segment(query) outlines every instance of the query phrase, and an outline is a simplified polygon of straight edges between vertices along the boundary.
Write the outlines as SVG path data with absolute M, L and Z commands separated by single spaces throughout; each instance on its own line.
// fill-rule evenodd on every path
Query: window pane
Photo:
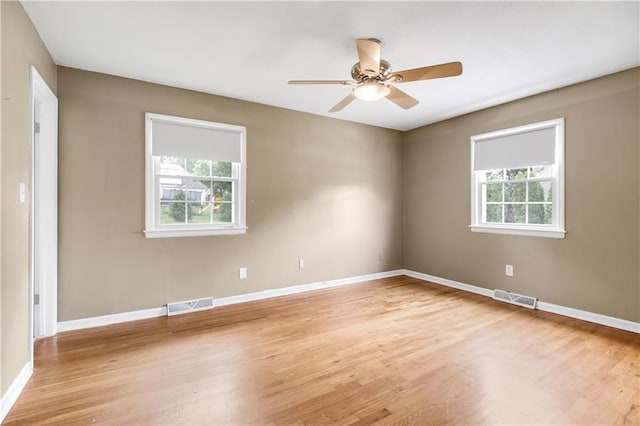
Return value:
M 226 202 L 215 202 L 213 205 L 213 222 L 232 223 L 232 203 Z
M 487 202 L 502 202 L 502 192 L 503 184 L 499 183 L 497 184 L 486 184 L 486 192 Z
M 551 204 L 547 204 L 546 206 L 545 204 L 545 220 L 544 224 L 552 224 L 553 220 L 552 213 L 553 215 L 553 207 Z
M 206 224 L 211 223 L 211 204 L 189 203 L 187 212 L 189 224 Z
M 211 189 L 213 205 L 213 221 L 219 223 L 232 223 L 232 209 L 233 207 L 231 201 L 233 200 L 232 187 L 232 182 L 225 182 L 211 181 Z
M 232 182 L 222 182 L 214 181 L 210 182 L 211 186 L 211 193 L 214 201 L 218 202 L 221 201 L 232 201 Z
M 178 193 L 178 189 L 169 186 L 165 186 L 161 185 L 160 194 L 161 200 L 175 200 Z
M 165 185 L 161 183 L 160 188 L 161 197 L 163 201 L 184 201 L 186 198 L 185 192 L 180 185 L 180 187 Z M 162 183 L 162 178 L 161 181 Z
M 186 196 L 187 201 L 194 202 L 200 202 L 200 201 L 204 202 L 205 200 L 203 197 L 206 191 L 204 190 L 191 189 L 191 190 L 186 191 L 187 197 Z
M 528 223 L 533 224 L 543 224 L 547 223 L 545 217 L 545 205 L 541 204 L 529 204 L 528 207 Z
M 197 179 L 189 178 L 181 178 L 182 185 L 181 190 L 182 194 L 178 194 L 180 200 L 186 200 L 192 202 L 208 203 L 207 198 L 209 191 L 208 181 L 202 181 Z M 161 186 L 162 184 L 162 178 L 161 180 Z
M 185 203 L 181 202 L 162 202 L 160 208 L 160 224 L 183 224 L 185 221 Z
M 188 160 L 192 162 L 192 166 L 190 170 L 188 170 L 192 175 L 197 176 L 211 176 L 211 160 Z
M 217 162 L 213 161 L 212 164 L 212 176 L 217 177 L 232 177 L 233 168 L 231 162 Z
M 486 180 L 489 181 L 498 180 L 502 180 L 504 176 L 503 171 L 505 170 L 501 169 L 495 169 L 493 170 L 487 170 L 486 173 Z
M 552 166 L 534 166 L 530 168 L 530 176 L 531 178 L 535 178 L 552 177 L 552 170 L 553 170 Z
M 487 204 L 486 207 L 486 222 L 497 223 L 502 223 L 502 204 Z
M 520 183 L 505 183 L 504 193 L 505 191 L 504 198 L 505 202 L 524 202 L 526 199 L 526 182 Z
M 525 211 L 526 205 L 522 204 L 505 204 L 504 207 L 505 210 L 504 215 L 504 223 L 525 223 L 526 216 Z
M 528 195 L 528 202 L 552 202 L 552 194 L 551 192 L 552 182 L 544 182 L 532 182 L 528 183 L 529 190 Z
M 521 168 L 517 169 L 507 169 L 506 172 L 506 180 L 511 180 L 526 179 L 527 177 L 527 168 Z
M 192 175 L 194 174 L 194 170 L 196 163 L 199 160 L 191 159 L 185 159 L 185 164 L 184 168 L 186 176 L 187 175 Z
M 160 174 L 167 175 L 186 175 L 185 164 L 185 159 L 177 157 L 167 157 L 163 156 L 161 159 L 160 170 Z
M 183 158 L 177 157 L 168 157 L 162 156 L 161 161 L 160 174 L 191 176 L 196 176 L 233 177 L 233 163 L 229 162 L 219 162 L 207 160 Z

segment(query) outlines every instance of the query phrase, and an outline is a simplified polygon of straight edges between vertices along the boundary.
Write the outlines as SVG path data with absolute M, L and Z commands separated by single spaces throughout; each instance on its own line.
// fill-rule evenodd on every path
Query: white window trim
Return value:
M 470 141 L 471 147 L 471 223 L 469 227 L 472 232 L 504 234 L 553 238 L 561 239 L 565 237 L 565 203 L 564 162 L 564 118 L 560 118 L 472 136 Z M 474 170 L 475 143 L 490 139 L 543 129 L 545 128 L 555 128 L 556 132 L 555 157 L 554 167 L 556 176 L 553 194 L 553 225 L 496 224 L 481 222 L 482 214 L 481 210 L 482 204 L 477 197 L 481 197 L 480 184 L 478 175 Z
M 184 237 L 246 234 L 246 223 L 246 127 L 222 123 L 151 113 L 145 113 L 145 227 L 144 234 L 146 238 Z M 156 183 L 155 167 L 152 148 L 153 139 L 152 134 L 152 123 L 153 119 L 185 125 L 189 125 L 221 130 L 231 131 L 239 133 L 241 138 L 241 161 L 239 165 L 238 177 L 234 187 L 234 208 L 237 212 L 236 221 L 232 224 L 185 225 L 173 226 L 168 225 L 158 226 L 158 217 L 159 193 Z

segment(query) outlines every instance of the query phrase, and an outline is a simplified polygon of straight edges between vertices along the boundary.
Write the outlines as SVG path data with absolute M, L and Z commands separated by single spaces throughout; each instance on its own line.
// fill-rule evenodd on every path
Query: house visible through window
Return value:
M 233 164 L 229 162 L 214 162 L 210 160 L 190 159 L 171 157 L 160 157 L 159 163 L 160 214 L 160 224 L 204 224 L 231 223 L 233 214 L 233 181 L 232 174 Z
M 564 226 L 564 166 L 563 162 L 564 146 L 564 119 L 558 119 L 475 136 L 471 137 L 472 163 L 472 197 L 471 230 L 475 232 L 488 232 L 563 238 L 565 233 Z
M 241 233 L 245 233 L 245 178 L 246 174 L 245 147 L 246 132 L 245 127 L 146 113 L 147 165 L 147 207 L 145 236 L 150 237 L 191 236 Z

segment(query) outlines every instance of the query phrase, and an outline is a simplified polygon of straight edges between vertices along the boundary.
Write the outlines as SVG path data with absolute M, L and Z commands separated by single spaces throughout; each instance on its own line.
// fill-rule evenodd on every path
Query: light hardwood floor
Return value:
M 209 311 L 168 318 L 158 318 L 62 334 L 36 342 L 35 373 L 6 420 L 6 424 L 269 424 L 423 424 L 640 424 L 640 339 L 638 335 L 539 311 L 532 311 L 407 277 L 396 277 L 367 283 L 218 308 Z

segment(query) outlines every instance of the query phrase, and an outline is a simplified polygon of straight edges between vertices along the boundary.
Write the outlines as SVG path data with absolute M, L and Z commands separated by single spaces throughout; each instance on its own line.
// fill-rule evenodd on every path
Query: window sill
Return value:
M 226 228 L 204 229 L 173 229 L 151 230 L 145 230 L 144 233 L 146 238 L 161 238 L 184 237 L 210 236 L 223 235 L 232 235 L 245 234 L 248 228 L 244 227 L 224 227 Z
M 471 225 L 469 229 L 473 232 L 488 233 L 528 236 L 561 239 L 565 238 L 566 231 L 555 229 L 533 228 L 514 227 L 506 226 Z

